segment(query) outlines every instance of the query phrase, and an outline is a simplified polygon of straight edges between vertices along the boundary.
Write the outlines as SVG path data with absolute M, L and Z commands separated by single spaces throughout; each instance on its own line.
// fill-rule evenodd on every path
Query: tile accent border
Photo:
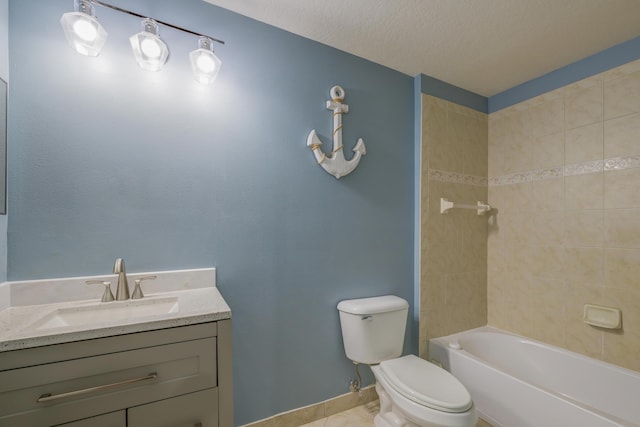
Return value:
M 428 179 L 436 181 L 463 184 L 477 186 L 487 186 L 488 182 L 487 178 L 479 176 L 462 174 L 460 173 L 450 172 L 433 169 L 429 169 L 428 174 Z
M 275 415 L 271 417 L 241 426 L 244 427 L 297 427 L 301 425 L 307 424 L 353 408 L 377 400 L 378 396 L 375 390 L 375 384 L 362 388 L 361 393 L 348 393 L 314 404 Z
M 498 186 L 523 183 L 548 179 L 559 178 L 566 176 L 573 176 L 606 171 L 614 171 L 635 168 L 640 168 L 640 155 L 634 156 L 618 157 L 601 160 L 586 162 L 548 169 L 543 169 L 520 173 L 511 174 L 493 177 L 488 178 L 488 186 Z

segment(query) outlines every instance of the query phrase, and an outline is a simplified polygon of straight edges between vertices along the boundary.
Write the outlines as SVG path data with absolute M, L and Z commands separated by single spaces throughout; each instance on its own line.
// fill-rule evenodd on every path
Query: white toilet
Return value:
M 431 363 L 412 355 L 401 357 L 409 303 L 403 299 L 392 295 L 384 296 L 341 301 L 338 305 L 345 352 L 348 358 L 357 363 L 369 364 L 377 381 L 376 390 L 380 399 L 380 412 L 375 418 L 375 427 L 474 427 L 477 420 L 474 406 L 469 393 L 463 385 L 447 371 Z

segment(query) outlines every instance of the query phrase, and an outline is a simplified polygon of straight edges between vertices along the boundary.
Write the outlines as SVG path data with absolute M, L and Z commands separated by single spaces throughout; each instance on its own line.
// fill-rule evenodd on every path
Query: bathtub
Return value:
M 429 343 L 429 355 L 433 362 L 439 363 L 461 381 L 468 389 L 476 406 L 479 416 L 497 427 L 609 427 L 613 426 L 640 427 L 640 373 L 622 368 L 556 347 L 489 327 L 484 327 L 444 337 L 431 339 Z

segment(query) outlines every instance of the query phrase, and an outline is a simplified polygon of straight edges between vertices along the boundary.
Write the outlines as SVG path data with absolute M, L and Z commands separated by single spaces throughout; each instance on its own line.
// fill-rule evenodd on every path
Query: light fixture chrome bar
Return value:
M 225 42 L 219 39 L 210 36 L 205 34 L 197 33 L 193 31 L 165 22 L 156 18 L 151 17 L 144 15 L 139 14 L 135 12 L 109 4 L 99 0 L 90 0 L 91 3 L 111 9 L 119 12 L 124 13 L 140 18 L 151 18 L 156 22 L 165 26 L 184 32 L 194 35 L 203 37 L 207 37 L 213 41 L 221 44 L 225 44 Z

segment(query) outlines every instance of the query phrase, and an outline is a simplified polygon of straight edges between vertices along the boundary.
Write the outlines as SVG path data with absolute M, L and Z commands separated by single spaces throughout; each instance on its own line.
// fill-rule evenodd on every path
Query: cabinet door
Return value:
M 102 415 L 60 425 L 57 427 L 126 427 L 126 412 L 124 411 L 120 411 Z
M 127 409 L 128 427 L 218 427 L 218 388 L 214 388 L 193 393 L 159 401 Z

